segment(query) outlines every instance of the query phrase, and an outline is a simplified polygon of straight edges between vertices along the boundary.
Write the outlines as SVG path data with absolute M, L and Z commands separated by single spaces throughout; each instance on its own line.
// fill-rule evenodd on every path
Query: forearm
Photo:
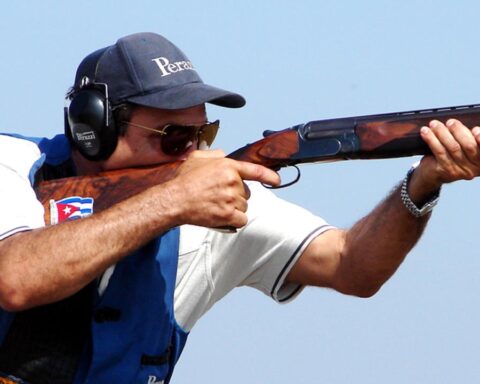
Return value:
M 431 215 L 423 210 L 416 209 L 406 201 L 412 212 L 407 209 L 401 198 L 400 185 L 395 190 L 366 217 L 362 219 L 349 230 L 331 230 L 319 236 L 312 241 L 290 272 L 287 280 L 299 284 L 329 287 L 344 293 L 360 296 L 370 296 L 376 292 L 389 277 L 393 274 L 420 237 Z M 428 127 L 423 127 L 420 131 L 422 138 L 430 148 L 432 155 L 423 157 L 419 165 L 410 177 L 407 190 L 410 198 L 416 207 L 421 207 L 437 195 L 442 185 L 458 180 L 469 180 L 480 175 L 480 127 L 474 127 L 471 131 L 457 120 L 450 119 L 445 125 L 437 121 L 432 121 Z
M 190 158 L 180 166 L 174 179 L 151 188 L 106 210 L 82 220 L 64 223 L 51 227 L 17 234 L 0 242 L 0 307 L 17 310 L 56 301 L 69 296 L 93 280 L 108 267 L 172 227 L 187 224 L 209 227 L 242 227 L 247 221 L 246 213 L 248 193 L 242 180 L 253 180 L 274 185 L 279 183 L 279 176 L 271 170 L 255 164 L 238 162 L 214 154 Z
M 341 277 L 337 282 L 337 289 L 343 292 L 355 294 L 361 296 L 371 296 L 387 281 L 396 270 L 421 236 L 431 214 L 416 218 L 404 206 L 400 197 L 400 186 L 397 186 L 387 198 L 383 201 L 367 216 L 362 219 L 346 232 L 344 246 L 336 275 Z M 423 197 L 427 194 L 419 193 Z
M 354 271 L 351 280 L 358 281 L 373 292 L 377 289 L 391 276 L 421 235 L 430 215 L 426 215 L 418 218 L 415 217 L 402 205 L 398 188 L 367 217 L 354 226 L 347 234 L 345 245 L 345 252 L 346 266 Z M 474 127 L 471 131 L 456 120 L 451 119 L 445 125 L 437 121 L 432 121 L 429 126 L 421 129 L 421 136 L 429 146 L 433 155 L 424 157 L 411 176 L 408 186 L 408 193 L 411 199 L 417 206 L 421 206 L 438 194 L 440 189 L 443 184 L 459 180 L 469 180 L 479 175 L 480 163 L 479 159 L 480 127 Z M 346 278 L 344 283 L 349 286 Z
M 19 310 L 60 300 L 73 294 L 93 280 L 111 265 L 171 227 L 177 225 L 173 202 L 169 205 L 168 186 L 155 187 L 160 190 L 148 190 L 109 209 L 85 219 L 68 222 L 53 226 L 17 234 L 0 242 L 0 306 L 12 310 Z

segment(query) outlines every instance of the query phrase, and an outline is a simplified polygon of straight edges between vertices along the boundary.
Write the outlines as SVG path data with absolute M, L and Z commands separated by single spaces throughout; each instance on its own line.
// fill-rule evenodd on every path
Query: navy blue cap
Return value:
M 245 106 L 245 100 L 241 95 L 208 85 L 203 82 L 192 63 L 180 49 L 164 37 L 153 33 L 137 33 L 119 39 L 115 44 L 94 52 L 85 58 L 78 67 L 75 80 L 74 90 L 80 89 L 85 77 L 96 83 L 105 83 L 108 87 L 108 95 L 112 105 L 128 102 L 149 107 L 167 109 L 183 109 L 206 103 L 233 108 Z

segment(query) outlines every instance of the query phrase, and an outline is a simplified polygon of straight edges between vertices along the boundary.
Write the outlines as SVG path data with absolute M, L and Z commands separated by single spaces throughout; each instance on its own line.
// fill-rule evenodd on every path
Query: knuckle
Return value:
M 475 174 L 472 172 L 468 172 L 465 177 L 466 180 L 473 180 L 475 178 Z
M 224 202 L 229 206 L 230 206 L 234 203 L 236 199 L 236 195 L 233 191 L 229 190 L 226 190 L 224 196 Z
M 263 173 L 263 167 L 260 165 L 252 163 L 242 163 L 243 172 L 248 175 L 248 177 L 253 179 L 257 179 L 261 177 Z
M 224 181 L 227 186 L 232 187 L 238 183 L 238 177 L 237 173 L 232 170 L 229 169 L 228 171 L 227 169 L 224 175 Z
M 477 144 L 473 142 L 469 142 L 464 144 L 463 148 L 467 153 L 471 154 L 475 154 L 478 148 Z
M 219 158 L 219 162 L 225 167 L 234 167 L 236 162 L 233 160 L 229 158 L 224 157 L 220 159 Z
M 235 220 L 236 213 L 236 209 L 232 206 L 227 206 L 229 207 L 225 208 L 223 217 L 227 222 L 231 222 Z
M 256 178 L 260 179 L 264 177 L 265 175 L 265 168 L 263 166 L 255 164 L 254 170 L 255 176 Z
M 455 143 L 451 143 L 448 147 L 448 151 L 452 154 L 457 156 L 461 154 L 462 152 L 462 148 L 458 142 L 453 142 Z
M 458 170 L 453 173 L 453 179 L 456 180 L 466 179 L 468 174 L 468 173 L 463 170 Z
M 459 179 L 463 179 L 465 176 L 465 172 L 458 170 L 459 171 L 455 171 L 451 174 L 453 175 L 453 179 L 457 180 Z
M 435 148 L 431 147 L 433 153 L 437 159 L 442 159 L 446 157 L 447 155 L 447 150 L 443 147 Z
M 464 176 L 464 179 L 469 180 L 471 180 L 475 178 L 476 174 L 474 168 L 469 166 L 469 167 L 464 168 L 463 172 Z
M 228 194 L 227 193 L 219 204 L 220 211 L 222 216 L 224 217 L 228 217 L 232 215 L 235 210 L 235 208 L 233 202 L 233 197 L 232 197 Z

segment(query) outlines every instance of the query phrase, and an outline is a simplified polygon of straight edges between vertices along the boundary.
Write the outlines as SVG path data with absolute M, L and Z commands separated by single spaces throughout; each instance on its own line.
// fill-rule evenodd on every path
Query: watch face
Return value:
M 434 196 L 432 200 L 428 202 L 420 209 L 421 215 L 423 215 L 433 210 L 433 208 L 437 205 L 439 198 L 438 194 L 435 196 Z

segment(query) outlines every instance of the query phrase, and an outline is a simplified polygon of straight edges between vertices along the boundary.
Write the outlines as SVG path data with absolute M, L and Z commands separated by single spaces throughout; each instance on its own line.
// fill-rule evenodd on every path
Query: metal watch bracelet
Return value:
M 439 200 L 440 189 L 434 194 L 432 198 L 428 201 L 420 208 L 412 201 L 408 192 L 408 186 L 412 175 L 418 164 L 412 166 L 403 180 L 400 193 L 402 202 L 407 209 L 414 217 L 419 218 L 423 216 L 432 211 L 437 204 Z

